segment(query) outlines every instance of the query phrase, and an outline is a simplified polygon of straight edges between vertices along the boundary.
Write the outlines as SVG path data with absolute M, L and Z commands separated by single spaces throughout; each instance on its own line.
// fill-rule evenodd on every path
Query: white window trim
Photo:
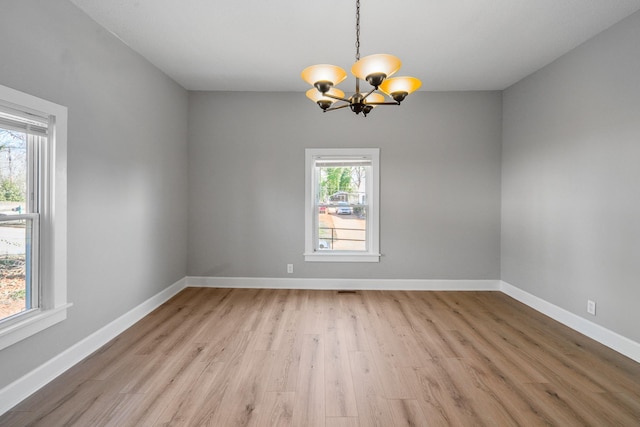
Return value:
M 67 302 L 67 113 L 67 108 L 25 93 L 0 85 L 0 103 L 14 109 L 33 112 L 39 115 L 51 117 L 50 133 L 44 154 L 47 158 L 45 176 L 42 182 L 45 212 L 41 217 L 40 265 L 41 291 L 41 306 L 0 322 L 0 350 L 37 333 L 66 319 L 67 309 L 72 305 Z
M 305 261 L 314 262 L 379 262 L 380 257 L 379 248 L 379 166 L 380 149 L 376 148 L 368 148 L 364 149 L 305 149 L 305 250 L 304 255 Z M 315 209 L 315 174 L 313 173 L 314 159 L 323 156 L 366 156 L 371 158 L 372 166 L 371 176 L 367 178 L 367 183 L 372 186 L 369 195 L 369 204 L 367 216 L 367 229 L 368 251 L 364 252 L 358 251 L 316 251 L 314 243 Z

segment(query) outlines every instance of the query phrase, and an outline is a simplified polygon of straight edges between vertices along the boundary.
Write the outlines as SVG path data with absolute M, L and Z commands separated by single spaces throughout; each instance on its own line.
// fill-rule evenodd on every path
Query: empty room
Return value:
M 357 0 L 240 2 L 188 0 L 0 0 L 0 426 L 336 426 L 640 426 L 640 0 Z

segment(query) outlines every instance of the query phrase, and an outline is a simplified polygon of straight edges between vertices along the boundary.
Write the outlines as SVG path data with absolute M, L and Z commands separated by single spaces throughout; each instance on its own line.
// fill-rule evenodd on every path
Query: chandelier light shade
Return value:
M 366 80 L 371 86 L 378 87 L 384 79 L 388 78 L 400 69 L 401 63 L 400 59 L 392 55 L 384 54 L 373 54 L 365 57 L 356 62 L 351 69 L 353 75 L 362 80 Z
M 352 74 L 356 77 L 355 93 L 347 98 L 343 92 L 335 87 L 347 77 L 345 70 L 338 66 L 327 64 L 320 64 L 307 67 L 302 71 L 301 76 L 303 80 L 314 87 L 305 93 L 308 98 L 319 105 L 323 112 L 331 111 L 348 107 L 356 114 L 362 113 L 366 117 L 377 105 L 399 105 L 410 94 L 418 89 L 422 84 L 420 80 L 414 77 L 392 77 L 400 68 L 402 64 L 399 58 L 388 54 L 374 54 L 360 58 L 360 0 L 356 0 L 356 60 L 351 69 Z M 360 80 L 366 81 L 372 88 L 363 94 L 360 90 Z M 376 93 L 377 89 L 391 97 L 393 101 L 387 101 L 383 95 Z
M 364 101 L 363 115 L 367 115 L 370 111 L 378 105 L 383 105 L 385 101 L 385 99 L 383 95 L 376 93 L 371 93 Z
M 380 90 L 391 97 L 398 102 L 401 102 L 407 96 L 419 88 L 422 84 L 420 80 L 413 77 L 404 76 L 402 77 L 397 77 L 385 79 L 379 86 Z
M 376 103 L 386 102 L 385 101 L 385 99 L 383 95 L 376 93 L 372 93 L 365 99 L 365 103 L 368 104 L 377 105 Z
M 337 98 L 344 98 L 344 92 L 339 89 L 335 88 L 330 89 L 324 94 L 318 90 L 313 88 L 306 91 L 306 96 L 310 99 L 315 102 L 324 110 L 330 107 L 333 103 L 337 101 L 336 97 Z M 331 98 L 326 95 L 329 95 L 336 98 Z
M 301 75 L 304 80 L 315 87 L 322 93 L 328 91 L 330 87 L 334 86 L 346 79 L 347 75 L 345 70 L 337 66 L 326 64 L 319 64 L 317 65 L 309 66 L 302 71 Z

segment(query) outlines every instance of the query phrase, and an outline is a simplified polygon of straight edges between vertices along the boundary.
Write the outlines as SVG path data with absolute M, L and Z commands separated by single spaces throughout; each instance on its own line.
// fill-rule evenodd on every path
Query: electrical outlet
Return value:
M 293 264 L 287 264 L 287 272 L 288 274 L 292 274 L 293 272 Z
M 588 299 L 587 306 L 587 312 L 590 314 L 595 316 L 596 314 L 596 305 L 595 301 L 589 300 Z

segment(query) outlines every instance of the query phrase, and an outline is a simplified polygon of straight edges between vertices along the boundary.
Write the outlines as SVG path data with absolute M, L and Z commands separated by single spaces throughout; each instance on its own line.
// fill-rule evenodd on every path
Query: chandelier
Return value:
M 407 76 L 399 77 L 390 77 L 401 68 L 401 60 L 393 55 L 383 54 L 375 54 L 360 58 L 360 0 L 356 0 L 356 60 L 351 69 L 352 74 L 356 77 L 355 93 L 346 99 L 344 92 L 335 87 L 347 77 L 346 71 L 338 66 L 326 64 L 321 64 L 310 66 L 304 69 L 301 74 L 302 79 L 314 87 L 306 92 L 307 97 L 318 104 L 323 112 L 332 111 L 348 107 L 356 114 L 362 113 L 365 117 L 375 107 L 379 105 L 400 105 L 407 95 L 418 89 L 422 84 L 419 79 Z M 360 80 L 366 80 L 372 87 L 367 93 L 360 93 Z M 382 94 L 376 92 L 378 90 L 391 97 L 395 102 L 387 102 Z

